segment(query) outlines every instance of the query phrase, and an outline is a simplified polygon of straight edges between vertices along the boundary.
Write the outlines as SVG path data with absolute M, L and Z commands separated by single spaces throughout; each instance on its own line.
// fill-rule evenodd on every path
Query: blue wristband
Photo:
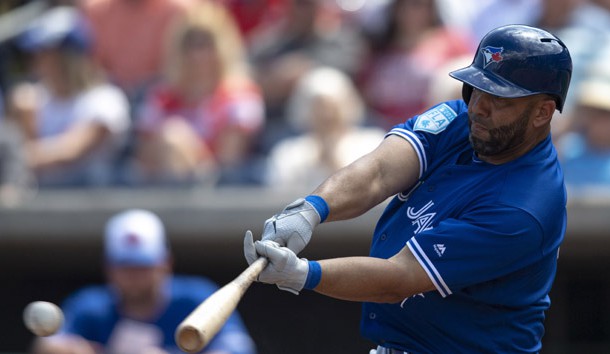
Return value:
M 322 197 L 315 195 L 309 195 L 305 197 L 305 200 L 311 204 L 315 209 L 319 215 L 321 220 L 321 223 L 325 221 L 328 216 L 329 212 L 329 208 L 327 203 L 326 202 Z
M 309 269 L 309 270 L 304 287 L 305 289 L 312 290 L 320 283 L 322 272 L 320 264 L 316 261 L 308 261 Z

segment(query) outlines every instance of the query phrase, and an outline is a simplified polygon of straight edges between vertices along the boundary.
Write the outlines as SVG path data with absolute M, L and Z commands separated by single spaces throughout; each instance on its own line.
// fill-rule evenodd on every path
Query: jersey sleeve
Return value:
M 440 294 L 445 297 L 460 289 L 502 277 L 523 268 L 541 258 L 542 252 L 543 233 L 540 225 L 532 215 L 518 208 L 507 206 L 481 208 L 460 219 L 447 219 L 434 228 L 415 235 L 406 244 L 426 272 Z
M 461 125 L 452 124 L 457 117 L 467 112 L 467 105 L 461 100 L 455 100 L 442 103 L 435 106 L 423 113 L 413 117 L 401 124 L 394 126 L 385 136 L 396 135 L 404 139 L 412 145 L 418 157 L 420 164 L 419 177 L 421 178 L 428 169 L 435 156 L 435 152 L 439 149 L 439 144 L 446 144 L 453 140 L 452 136 Z

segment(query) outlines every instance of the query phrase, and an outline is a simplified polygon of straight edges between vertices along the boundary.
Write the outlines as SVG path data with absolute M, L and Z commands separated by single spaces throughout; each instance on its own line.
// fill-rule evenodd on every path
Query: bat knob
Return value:
M 197 353 L 207 344 L 204 337 L 200 331 L 195 328 L 188 326 L 182 326 L 176 333 L 176 341 L 181 350 L 187 353 Z

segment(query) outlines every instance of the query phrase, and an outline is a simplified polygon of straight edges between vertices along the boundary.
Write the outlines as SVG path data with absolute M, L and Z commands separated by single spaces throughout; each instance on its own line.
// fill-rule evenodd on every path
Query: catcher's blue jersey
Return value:
M 212 282 L 200 277 L 174 276 L 168 281 L 166 289 L 168 296 L 167 303 L 160 309 L 158 315 L 148 321 L 141 321 L 128 318 L 121 314 L 118 299 L 112 288 L 108 286 L 94 286 L 85 288 L 70 296 L 62 307 L 65 315 L 65 322 L 62 333 L 76 334 L 103 345 L 107 352 L 120 352 L 118 348 L 122 348 L 126 345 L 139 345 L 141 350 L 146 345 L 153 345 L 161 348 L 170 353 L 182 353 L 175 342 L 174 335 L 176 329 L 182 320 L 204 300 L 219 288 Z M 234 354 L 255 354 L 254 344 L 237 312 L 234 312 L 212 341 L 206 347 L 204 352 L 217 350 Z
M 478 160 L 469 142 L 467 107 L 462 100 L 443 103 L 391 130 L 388 134 L 402 137 L 415 148 L 420 160 L 420 180 L 416 186 L 394 197 L 385 210 L 376 227 L 370 255 L 388 259 L 407 245 L 435 285 L 437 290 L 416 295 L 395 304 L 364 303 L 361 328 L 364 335 L 379 344 L 413 353 L 535 353 L 540 350 L 543 333 L 544 312 L 551 304 L 548 296 L 556 271 L 556 261 L 566 225 L 566 193 L 561 169 L 550 136 L 525 155 L 513 161 L 497 166 Z

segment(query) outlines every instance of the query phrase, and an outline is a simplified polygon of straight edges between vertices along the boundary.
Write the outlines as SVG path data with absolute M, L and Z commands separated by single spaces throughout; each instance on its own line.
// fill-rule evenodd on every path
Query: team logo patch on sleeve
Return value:
M 445 130 L 449 123 L 454 120 L 457 115 L 457 113 L 445 103 L 444 103 L 433 108 L 418 116 L 413 129 L 416 131 L 425 131 L 433 134 L 437 134 Z

